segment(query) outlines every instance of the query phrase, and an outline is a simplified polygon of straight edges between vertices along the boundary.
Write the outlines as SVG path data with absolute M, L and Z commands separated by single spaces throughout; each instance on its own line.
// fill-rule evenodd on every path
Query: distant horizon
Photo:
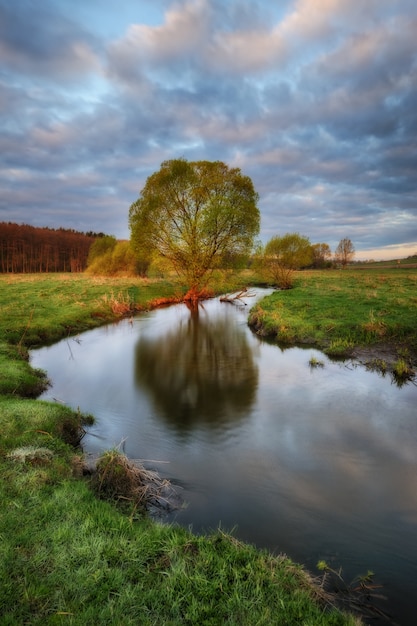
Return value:
M 132 0 L 81 2 L 77 0 L 0 1 L 1 96 L 0 125 L 0 221 L 24 222 L 35 226 L 111 233 L 118 239 L 129 238 L 128 211 L 148 179 L 168 159 L 223 161 L 250 177 L 259 196 L 261 219 L 260 239 L 264 244 L 273 236 L 297 232 L 317 243 L 325 242 L 334 250 L 342 238 L 349 238 L 355 246 L 356 258 L 406 258 L 417 251 L 417 3 L 413 0 L 377 0 L 283 0 L 279 3 L 254 0 Z

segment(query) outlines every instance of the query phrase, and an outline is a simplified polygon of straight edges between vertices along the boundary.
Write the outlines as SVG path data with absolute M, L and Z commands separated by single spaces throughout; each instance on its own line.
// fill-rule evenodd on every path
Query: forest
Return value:
M 50 272 L 83 272 L 87 265 L 87 259 L 91 244 L 98 238 L 105 234 L 91 232 L 85 233 L 63 228 L 55 229 L 46 227 L 42 228 L 24 224 L 19 224 L 8 222 L 0 222 L 0 273 L 27 273 Z

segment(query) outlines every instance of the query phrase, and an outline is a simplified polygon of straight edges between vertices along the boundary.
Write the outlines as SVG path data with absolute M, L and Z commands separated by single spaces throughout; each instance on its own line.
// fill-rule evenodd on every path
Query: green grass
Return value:
M 97 277 L 84 274 L 10 274 L 0 275 L 0 339 L 10 343 L 33 347 L 52 342 L 113 320 L 119 316 L 151 308 L 164 299 L 169 300 L 181 299 L 188 289 L 174 281 L 151 279 L 116 277 Z M 212 289 L 216 293 L 237 289 L 246 284 L 248 278 L 234 275 L 226 275 L 219 272 L 214 277 Z
M 209 536 L 195 536 L 187 530 L 152 522 L 139 511 L 98 499 L 91 487 L 91 478 L 82 474 L 82 454 L 76 447 L 92 418 L 70 410 L 64 406 L 32 399 L 45 384 L 45 376 L 31 369 L 27 359 L 27 348 L 54 340 L 98 325 L 134 310 L 150 308 L 163 299 L 181 295 L 180 287 L 169 282 L 134 279 L 101 279 L 78 275 L 39 275 L 35 276 L 0 276 L 0 623 L 5 626 L 25 624 L 112 625 L 258 625 L 353 626 L 357 621 L 329 606 L 327 597 L 302 568 L 285 557 L 275 557 L 239 542 L 221 530 Z M 245 284 L 242 277 L 235 282 L 219 277 L 215 290 L 231 291 Z
M 0 337 L 6 341 L 15 344 L 22 344 L 31 347 L 44 344 L 115 319 L 118 313 L 122 314 L 127 312 L 123 306 L 128 304 L 132 311 L 149 307 L 154 299 L 181 296 L 183 290 L 176 284 L 166 281 L 149 281 L 138 278 L 120 278 L 90 277 L 83 274 L 35 274 L 31 275 L 0 275 Z M 119 312 L 117 304 L 122 305 Z
M 275 558 L 250 546 L 239 543 L 220 531 L 209 537 L 197 537 L 182 528 L 164 526 L 147 520 L 133 523 L 109 504 L 95 499 L 84 482 L 67 479 L 56 485 L 39 484 L 36 489 L 26 489 L 24 496 L 13 485 L 2 483 L 1 492 L 4 513 L 0 519 L 0 531 L 4 538 L 0 546 L 0 577 L 3 582 L 1 624 L 139 624 L 143 625 L 248 624 L 290 624 L 333 625 L 355 623 L 336 612 L 325 612 L 319 591 L 313 594 L 311 582 L 303 570 L 285 558 Z
M 393 269 L 377 270 L 311 271 L 298 273 L 293 290 L 277 291 L 257 304 L 251 312 L 250 323 L 259 333 L 283 343 L 305 343 L 315 345 L 334 355 L 349 355 L 354 348 L 387 345 L 396 350 L 408 350 L 415 356 L 417 352 L 417 269 Z
M 24 348 L 11 345 L 0 340 L 0 395 L 14 394 L 18 392 L 20 394 L 27 397 L 36 397 L 44 388 L 47 382 L 45 374 L 39 371 L 35 371 L 30 365 L 28 361 L 27 351 Z

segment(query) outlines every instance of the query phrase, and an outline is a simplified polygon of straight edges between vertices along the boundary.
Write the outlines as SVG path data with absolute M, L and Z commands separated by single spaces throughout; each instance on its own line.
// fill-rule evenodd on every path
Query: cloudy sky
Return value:
M 137 198 L 148 176 L 158 169 L 164 160 L 181 157 L 191 160 L 221 160 L 250 176 L 260 197 L 261 239 L 296 231 L 316 242 L 327 242 L 333 250 L 343 237 L 351 238 L 359 258 L 393 258 L 417 252 L 417 1 L 407 0 L 0 0 L 0 220 L 43 226 L 99 231 L 128 239 L 128 209 Z

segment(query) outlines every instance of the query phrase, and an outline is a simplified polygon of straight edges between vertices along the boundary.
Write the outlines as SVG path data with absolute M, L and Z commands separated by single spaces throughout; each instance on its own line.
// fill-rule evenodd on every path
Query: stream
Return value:
M 46 370 L 53 384 L 40 398 L 58 401 L 97 417 L 82 443 L 86 452 L 93 455 L 116 446 L 172 482 L 184 505 L 166 516 L 168 522 L 175 522 L 200 533 L 222 528 L 238 538 L 278 554 L 284 553 L 317 575 L 317 561 L 322 560 L 341 572 L 345 581 L 372 570 L 386 600 L 378 600 L 378 606 L 393 617 L 373 623 L 415 625 L 417 566 L 417 387 L 411 383 L 398 387 L 392 380 L 351 361 L 332 361 L 317 349 L 292 347 L 285 350 L 254 335 L 247 325 L 248 309 L 267 291 L 257 290 L 257 295 L 233 306 L 213 298 L 192 311 L 183 304 L 155 310 L 30 352 L 32 366 Z M 313 368 L 312 358 L 320 362 Z

